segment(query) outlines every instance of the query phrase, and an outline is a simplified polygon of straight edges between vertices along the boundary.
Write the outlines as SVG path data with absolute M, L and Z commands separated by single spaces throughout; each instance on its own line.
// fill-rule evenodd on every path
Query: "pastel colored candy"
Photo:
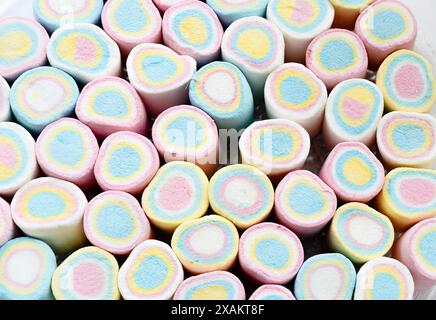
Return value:
M 389 217 L 393 224 L 396 230 L 403 231 L 411 227 L 421 221 L 430 218 L 436 217 L 436 170 L 405 168 L 397 168 L 387 174 L 383 188 L 377 197 L 375 203 L 377 210 Z
M 410 9 L 399 1 L 389 0 L 381 0 L 374 3 L 361 12 L 356 22 L 355 31 L 364 43 L 368 54 L 370 65 L 374 66 L 378 66 L 382 63 L 384 59 L 392 53 L 401 49 L 412 49 L 414 45 L 417 34 L 417 23 L 415 18 Z
M 15 224 L 14 223 L 12 219 L 11 214 L 10 207 L 8 203 L 0 197 L 0 247 L 8 241 L 12 239 L 16 232 Z
M 174 296 L 174 300 L 245 300 L 245 290 L 243 284 L 236 276 L 229 272 L 225 271 L 214 271 L 190 277 L 183 281 L 178 288 Z
M 208 209 L 209 203 L 207 191 L 209 184 L 208 178 L 202 170 L 194 164 L 187 162 L 175 161 L 166 164 L 160 168 L 155 176 L 145 190 L 142 196 L 142 205 L 145 212 L 152 224 L 165 231 L 172 232 L 183 222 L 193 220 L 202 217 Z
M 280 285 L 262 285 L 254 291 L 252 295 L 250 296 L 249 300 L 295 300 L 295 298 L 291 291 L 285 287 Z
M 281 119 L 273 119 L 271 120 L 256 121 L 245 130 L 241 136 L 239 143 L 239 148 L 243 164 L 252 165 L 259 168 L 270 177 L 282 176 L 293 170 L 301 169 L 303 166 L 308 156 L 310 148 L 310 139 L 308 133 L 299 125 L 291 120 Z
M 127 255 L 138 245 L 151 237 L 151 229 L 150 224 L 143 211 L 138 201 L 131 195 L 127 193 L 119 191 L 107 191 L 98 195 L 90 201 L 85 210 L 83 223 L 86 236 L 89 241 L 95 246 L 117 255 Z
M 119 270 L 118 263 L 114 256 L 107 252 L 96 247 L 89 246 L 79 249 L 66 258 L 57 268 L 54 273 L 51 286 L 53 294 L 56 300 L 116 300 L 120 299 L 120 294 L 118 288 L 118 272 Z
M 28 131 L 16 123 L 8 122 L 0 122 L 0 196 L 13 196 L 18 189 L 26 183 L 36 177 L 38 171 L 38 167 L 35 155 L 35 141 Z
M 222 41 L 221 47 L 223 60 L 237 66 L 246 77 L 256 98 L 262 97 L 264 93 L 264 86 L 268 75 L 278 67 L 284 63 L 284 43 L 283 36 L 278 28 L 274 24 L 263 18 L 254 16 L 239 19 L 230 25 L 225 32 Z
M 287 283 L 294 278 L 302 264 L 304 259 L 303 247 L 297 236 L 291 231 L 285 227 L 274 223 L 265 222 L 253 226 L 246 230 L 241 236 L 238 256 L 242 270 L 254 281 L 263 284 L 278 284 L 282 285 Z
M 121 74 L 121 58 L 120 51 L 116 43 L 101 29 L 97 26 L 87 23 L 78 23 L 71 25 L 65 25 L 57 29 L 51 36 L 47 51 L 47 56 L 49 61 L 52 66 L 63 70 L 71 75 L 78 81 L 85 84 L 102 76 L 117 76 Z
M 266 13 L 266 8 L 268 4 L 268 0 L 246 0 L 242 1 L 222 0 L 206 0 L 207 5 L 209 5 L 215 12 L 224 26 L 227 27 L 232 23 L 237 20 L 245 17 L 254 16 L 264 17 Z
M 419 54 L 408 50 L 400 50 L 387 57 L 380 67 L 377 73 L 376 83 L 381 90 L 385 100 L 386 109 L 389 111 L 406 111 L 424 113 L 430 112 L 436 100 L 436 80 L 429 61 Z
M 410 272 L 406 266 L 400 262 L 392 258 L 380 257 L 365 263 L 359 270 L 357 274 L 356 288 L 354 294 L 354 300 L 412 300 L 414 293 L 414 281 Z
M 184 2 L 194 2 L 198 0 L 153 0 L 154 5 L 158 8 L 160 12 L 164 13 L 165 11 L 171 7 L 181 3 Z
M 126 300 L 167 300 L 171 299 L 184 277 L 183 269 L 175 254 L 167 244 L 156 240 L 146 240 L 135 248 L 121 267 L 119 273 L 118 284 L 122 297 Z
M 247 80 L 243 74 L 237 67 L 230 63 L 215 61 L 204 66 L 194 74 L 189 87 L 189 97 L 192 104 L 209 114 L 216 122 L 220 129 L 243 129 L 253 122 L 254 114 L 254 105 L 252 92 Z
M 10 120 L 11 114 L 10 106 L 9 101 L 9 96 L 10 88 L 8 84 L 4 78 L 0 76 L 0 122 L 6 121 Z
M 321 33 L 329 29 L 332 25 L 335 13 L 333 7 L 328 0 L 272 0 L 268 2 L 267 15 L 267 19 L 274 23 L 280 30 L 283 34 L 285 43 L 285 60 L 291 62 L 304 62 L 307 48 L 312 40 Z
M 159 12 L 151 0 L 108 0 L 105 5 L 102 14 L 102 23 L 104 31 L 117 43 L 123 55 L 127 56 L 134 47 L 143 43 L 159 43 L 162 39 L 161 33 L 162 23 L 162 19 Z
M 239 237 L 237 229 L 231 222 L 226 219 L 216 215 L 210 215 L 198 219 L 182 223 L 175 231 L 172 237 L 171 245 L 176 255 L 186 270 L 193 274 L 199 274 L 207 272 L 223 270 L 228 270 L 234 265 L 238 253 Z
M 134 132 L 120 131 L 109 136 L 103 141 L 94 169 L 94 174 L 99 185 L 105 191 L 111 190 L 122 191 L 136 195 L 142 192 L 156 173 L 159 168 L 160 163 L 158 154 L 153 144 L 145 137 Z
M 199 0 L 192 2 L 183 2 L 172 6 L 164 12 L 162 26 L 162 34 L 164 44 L 179 54 L 190 56 L 196 60 L 198 65 L 203 65 L 218 59 L 220 56 L 220 49 L 223 32 L 223 28 L 214 11 L 207 5 Z
M 365 78 L 368 66 L 368 57 L 363 43 L 355 33 L 344 29 L 331 29 L 320 34 L 312 41 L 308 47 L 306 55 L 306 66 L 316 74 L 325 84 L 329 90 L 341 82 L 349 79 L 358 78 Z
M 320 178 L 333 189 L 339 199 L 346 202 L 361 202 L 366 203 L 370 201 L 379 193 L 383 186 L 385 174 L 383 165 L 365 145 L 359 142 L 344 142 L 337 145 L 328 156 L 323 165 L 319 174 Z
M 100 20 L 100 17 L 103 6 L 103 0 L 64 0 L 60 1 L 42 0 L 33 0 L 33 12 L 36 19 L 51 33 L 61 26 L 70 23 L 87 23 L 98 24 Z
M 187 105 L 180 105 L 168 109 L 161 113 L 156 119 L 152 128 L 152 134 L 153 142 L 161 157 L 167 162 L 174 161 L 186 161 L 194 163 L 201 167 L 208 176 L 212 175 L 215 171 L 217 166 L 219 145 L 218 132 L 216 125 L 212 118 L 198 108 Z
M 384 107 L 384 101 L 382 93 L 378 87 L 373 83 L 367 80 L 361 79 L 351 79 L 340 83 L 332 90 L 327 101 L 324 118 L 323 127 L 323 137 L 328 147 L 332 148 L 342 142 L 358 141 L 368 146 L 375 144 L 377 125 L 383 115 Z
M 267 219 L 274 205 L 274 189 L 272 183 L 262 171 L 252 166 L 236 164 L 227 166 L 217 171 L 211 179 L 208 191 L 210 204 L 213 211 L 223 217 L 229 220 L 238 228 L 244 230 Z
M 57 267 L 55 255 L 49 246 L 40 240 L 26 237 L 21 237 L 9 241 L 0 248 L 0 300 L 50 300 L 53 298 L 50 287 L 53 273 Z
M 288 119 L 296 122 L 305 128 L 311 137 L 315 137 L 320 130 L 327 98 L 327 89 L 323 82 L 311 71 L 303 65 L 295 63 L 287 63 L 278 68 L 268 76 L 265 86 L 264 92 L 266 113 L 270 119 Z
M 31 180 L 16 192 L 11 204 L 11 211 L 12 217 L 15 223 L 26 235 L 40 239 L 48 244 L 58 253 L 65 253 L 73 251 L 84 244 L 85 240 L 85 236 L 82 223 L 84 211 L 87 204 L 87 199 L 83 192 L 75 185 L 69 182 L 54 178 L 46 177 Z
M 304 262 L 297 275 L 295 282 L 295 295 L 298 300 L 352 300 L 356 279 L 356 272 L 355 268 L 350 260 L 341 254 L 335 253 L 328 253 L 326 254 L 319 254 L 311 257 Z
M 361 264 L 386 254 L 390 249 L 394 240 L 394 229 L 389 219 L 385 216 L 377 211 L 362 203 L 351 202 L 339 207 L 333 218 L 328 234 L 328 241 L 332 249 L 337 252 L 341 253 L 357 264 Z
M 38 23 L 29 19 L 18 17 L 0 19 L 0 76 L 9 81 L 13 81 L 21 74 L 25 71 L 43 65 L 47 60 L 46 51 L 49 40 L 49 36 L 43 27 Z
M 82 89 L 77 102 L 75 110 L 77 116 L 80 121 L 89 126 L 96 136 L 103 139 L 113 133 L 120 131 L 130 131 L 145 135 L 148 123 L 146 109 L 140 97 L 132 85 L 122 78 L 109 76 L 107 77 L 101 77 L 89 83 Z
M 338 28 L 342 28 L 347 29 L 354 30 L 356 21 L 359 15 L 363 9 L 372 3 L 377 0 L 330 0 L 334 8 L 335 12 L 335 19 L 333 25 Z
M 300 236 L 309 236 L 317 233 L 332 219 L 337 207 L 337 200 L 334 191 L 319 178 L 314 174 L 305 170 L 300 170 L 292 172 L 285 176 L 276 189 L 274 207 L 275 213 L 279 222 Z
M 403 167 L 432 168 L 436 160 L 436 120 L 434 116 L 427 114 L 421 114 L 409 112 L 396 111 L 387 114 L 382 118 L 378 125 L 377 136 L 377 144 L 382 159 L 387 166 L 392 167 Z
M 85 125 L 76 119 L 70 118 L 62 118 L 47 126 L 41 133 L 36 141 L 35 152 L 38 163 L 46 175 L 72 182 L 81 188 L 88 189 L 95 185 L 95 180 L 93 171 L 99 150 L 98 142 L 91 130 Z
M 196 70 L 196 63 L 194 59 L 188 56 L 180 56 L 171 49 L 159 44 L 142 44 L 134 48 L 131 52 L 127 60 L 127 71 L 130 82 L 140 95 L 147 107 L 149 114 L 155 117 L 168 108 L 188 102 L 188 86 L 191 79 Z

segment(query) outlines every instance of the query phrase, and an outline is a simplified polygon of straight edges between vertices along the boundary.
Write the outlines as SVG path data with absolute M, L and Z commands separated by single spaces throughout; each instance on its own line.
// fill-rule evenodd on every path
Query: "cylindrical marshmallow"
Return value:
M 381 64 L 386 57 L 392 53 L 401 49 L 412 49 L 414 45 L 417 34 L 417 22 L 412 12 L 404 4 L 399 1 L 391 0 L 380 0 L 367 7 L 359 16 L 356 22 L 355 31 L 364 43 L 369 57 L 369 64 L 376 68 Z
M 28 131 L 16 123 L 8 122 L 0 122 L 0 196 L 13 196 L 18 189 L 26 183 L 36 177 L 38 173 L 38 167 L 35 155 L 35 141 Z
M 377 125 L 383 115 L 384 107 L 384 102 L 382 93 L 378 87 L 373 83 L 367 80 L 361 79 L 351 79 L 340 83 L 332 90 L 328 98 L 324 116 L 323 129 L 323 137 L 326 144 L 329 148 L 334 148 L 338 143 L 357 141 L 369 146 L 375 144 Z
M 332 249 L 337 252 L 341 253 L 357 264 L 361 264 L 384 255 L 389 251 L 392 246 L 394 239 L 394 229 L 389 219 L 385 216 L 377 211 L 362 203 L 350 202 L 338 208 L 330 226 L 328 234 L 328 241 Z
M 421 114 L 409 112 L 396 111 L 387 114 L 382 118 L 378 125 L 377 134 L 377 144 L 382 159 L 387 166 L 392 167 L 434 168 L 436 160 L 436 120 L 434 116 L 427 114 Z
M 377 85 L 382 91 L 385 101 L 387 111 L 406 111 L 424 113 L 430 112 L 436 101 L 436 80 L 431 65 L 427 59 L 419 54 L 408 50 L 400 50 L 390 55 L 381 65 L 377 73 L 376 81 Z
M 46 52 L 49 40 L 49 37 L 45 29 L 38 23 L 29 19 L 17 17 L 0 19 L 0 76 L 9 81 L 13 81 L 25 71 L 45 64 L 47 60 Z
M 155 240 L 146 240 L 134 249 L 120 269 L 118 280 L 118 286 L 122 296 L 126 300 L 168 300 L 172 298 L 176 290 L 184 278 L 184 274 L 182 266 L 171 248 L 165 243 Z
M 84 189 L 91 189 L 95 184 L 95 180 L 93 171 L 99 150 L 98 142 L 91 130 L 85 125 L 76 119 L 70 118 L 62 118 L 46 127 L 41 133 L 36 141 L 35 150 L 36 157 L 39 165 L 46 175 L 49 176 L 69 181 Z
M 271 120 L 256 121 L 245 130 L 241 136 L 239 143 L 239 148 L 243 164 L 256 166 L 269 176 L 271 177 L 284 175 L 293 170 L 301 169 L 304 165 L 309 153 L 310 147 L 310 139 L 308 133 L 299 125 L 291 120 L 281 119 L 273 119 Z
M 274 189 L 272 184 L 268 177 L 260 170 L 255 167 L 247 165 L 235 164 L 223 168 L 216 172 L 210 181 L 209 191 L 209 200 L 213 211 L 218 214 L 231 221 L 239 229 L 244 230 L 267 219 L 274 205 Z
M 10 88 L 9 85 L 4 78 L 0 76 L 0 122 L 7 121 L 9 121 L 11 117 L 11 113 L 9 99 Z
M 97 181 L 100 186 L 104 191 L 113 190 L 127 192 L 136 195 L 142 193 L 145 188 L 159 169 L 160 163 L 159 156 L 154 146 L 148 138 L 133 132 L 121 131 L 108 136 L 102 143 L 94 169 L 94 174 Z
M 229 63 L 216 61 L 204 66 L 194 74 L 189 87 L 189 97 L 192 104 L 209 114 L 216 122 L 220 129 L 234 129 L 239 130 L 245 128 L 253 122 L 254 114 L 254 104 L 251 89 L 243 73 L 235 66 Z
M 350 260 L 341 254 L 335 253 L 314 255 L 305 261 L 299 271 L 296 277 L 294 290 L 297 300 L 351 300 L 353 296 L 353 291 L 355 287 L 356 277 L 356 272 L 355 268 Z
M 342 28 L 352 30 L 354 30 L 356 21 L 358 17 L 362 10 L 376 0 L 330 0 L 334 8 L 335 14 L 335 19 L 332 25 L 337 28 Z
M 297 273 L 303 262 L 304 258 L 303 246 L 297 236 L 291 231 L 285 227 L 274 223 L 260 223 L 248 229 L 241 235 L 238 258 L 242 269 L 253 281 L 263 284 L 285 284 L 292 280 Z
M 83 229 L 83 216 L 87 203 L 87 199 L 83 192 L 74 184 L 54 178 L 44 177 L 30 181 L 17 191 L 11 203 L 11 211 L 12 217 L 16 225 L 26 234 L 33 237 L 38 238 L 48 243 L 56 252 L 61 253 L 69 252 L 83 245 L 85 241 L 85 235 Z
M 163 13 L 171 7 L 179 4 L 183 2 L 194 2 L 198 0 L 152 0 L 154 4 L 159 10 L 159 11 Z
M 16 228 L 11 216 L 11 212 L 9 204 L 4 200 L 0 197 L 0 247 L 8 241 L 12 239 L 16 232 Z
M 121 58 L 120 51 L 116 43 L 101 29 L 97 26 L 86 23 L 79 23 L 65 25 L 56 30 L 52 35 L 47 50 L 47 56 L 49 61 L 52 66 L 63 70 L 71 75 L 78 81 L 85 84 L 102 76 L 117 76 L 121 74 Z
M 339 199 L 346 202 L 362 202 L 366 203 L 370 201 L 379 193 L 383 186 L 385 174 L 383 165 L 370 150 L 363 144 L 359 142 L 344 142 L 337 145 L 328 156 L 322 167 L 319 175 L 322 180 L 333 189 Z
M 302 126 L 308 132 L 311 137 L 315 137 L 320 131 L 325 107 L 327 99 L 327 89 L 323 82 L 310 70 L 303 65 L 295 63 L 287 63 L 278 68 L 268 76 L 265 86 L 264 93 L 266 113 L 270 119 L 288 119 L 296 122 Z
M 51 288 L 50 289 L 52 277 L 57 265 L 55 255 L 50 247 L 42 241 L 35 239 L 26 237 L 22 237 L 11 240 L 0 248 L 0 300 L 49 300 L 53 299 Z
M 169 48 L 159 44 L 142 44 L 134 48 L 131 52 L 127 60 L 127 71 L 130 83 L 134 86 L 147 106 L 147 110 L 151 115 L 155 117 L 168 108 L 188 102 L 188 87 L 191 79 L 196 70 L 196 62 L 192 57 L 179 55 Z
M 142 196 L 142 205 L 145 212 L 151 223 L 164 231 L 173 232 L 181 223 L 199 218 L 206 214 L 209 206 L 208 194 L 207 193 L 209 182 L 207 177 L 203 171 L 196 165 L 188 162 L 175 161 L 164 165 L 158 171 L 156 175 L 145 190 Z
M 51 287 L 55 300 L 120 300 L 120 295 L 118 288 L 118 274 L 119 268 L 118 263 L 114 256 L 107 252 L 96 247 L 89 246 L 80 249 L 76 251 L 69 256 L 58 266 L 53 275 Z
M 240 19 L 232 23 L 227 29 L 224 34 L 221 47 L 223 60 L 232 63 L 238 67 L 246 77 L 252 89 L 254 96 L 258 98 L 263 96 L 265 83 L 268 75 L 278 67 L 284 63 L 284 43 L 283 36 L 278 28 L 274 24 L 263 18 L 254 16 Z
M 199 274 L 207 272 L 223 270 L 228 270 L 234 265 L 238 253 L 239 235 L 235 226 L 228 220 L 216 215 L 210 215 L 194 220 L 185 222 L 176 229 L 172 237 L 171 245 L 176 255 L 186 270 L 194 274 Z
M 209 177 L 215 172 L 218 162 L 219 142 L 218 131 L 215 123 L 211 117 L 198 108 L 187 105 L 180 105 L 166 110 L 157 117 L 152 128 L 152 134 L 153 142 L 160 155 L 166 162 L 175 161 L 186 161 L 194 163 L 201 167 Z
M 88 23 L 97 24 L 100 22 L 100 18 L 103 6 L 103 0 L 64 0 L 60 1 L 44 0 L 33 0 L 33 12 L 36 19 L 39 22 L 51 33 L 61 26 L 70 23 Z
M 116 255 L 127 255 L 138 245 L 151 237 L 151 229 L 150 224 L 143 211 L 138 201 L 131 195 L 127 193 L 119 191 L 107 191 L 98 195 L 90 201 L 85 210 L 83 223 L 85 233 L 87 238 L 93 245 Z
M 245 17 L 254 16 L 265 17 L 266 12 L 266 8 L 269 0 L 245 0 L 241 1 L 227 0 L 206 0 L 207 5 L 209 5 L 215 12 L 224 26 L 227 27 L 235 21 Z
M 304 63 L 306 52 L 309 45 L 312 40 L 321 33 L 329 29 L 332 25 L 335 13 L 333 7 L 328 0 L 271 0 L 268 5 L 267 12 L 267 19 L 275 24 L 283 34 L 285 43 L 285 60 L 289 62 L 295 62 Z
M 127 57 L 131 50 L 136 46 L 143 43 L 159 43 L 162 39 L 161 33 L 162 19 L 159 12 L 151 0 L 108 0 L 104 7 L 101 18 L 104 31 L 117 43 L 123 55 Z
M 249 300 L 295 300 L 295 298 L 291 291 L 285 287 L 280 285 L 262 285 L 254 291 L 252 295 L 250 296 Z
M 328 89 L 332 89 L 341 82 L 349 79 L 358 78 L 365 78 L 368 66 L 368 57 L 363 43 L 355 33 L 344 29 L 330 29 L 317 36 L 310 44 L 307 50 L 306 57 L 306 66 L 310 69 L 325 83 Z

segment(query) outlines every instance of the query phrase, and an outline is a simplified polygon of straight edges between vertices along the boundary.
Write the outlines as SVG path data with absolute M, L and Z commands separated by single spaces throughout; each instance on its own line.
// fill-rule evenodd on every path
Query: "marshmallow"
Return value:
M 335 14 L 335 18 L 333 23 L 334 27 L 347 29 L 354 30 L 355 24 L 358 17 L 362 10 L 372 3 L 377 0 L 330 0 L 334 8 Z
M 262 285 L 254 291 L 252 295 L 250 296 L 249 300 L 295 300 L 295 298 L 291 291 L 285 287 L 280 285 Z
M 235 21 L 245 17 L 254 16 L 265 17 L 266 12 L 266 8 L 269 0 L 245 0 L 241 1 L 227 0 L 206 0 L 206 2 L 215 12 L 224 26 L 227 27 Z
M 10 88 L 9 85 L 4 78 L 0 76 L 0 122 L 7 121 L 9 121 L 11 117 L 11 113 L 9 99 Z
M 0 197 L 0 247 L 8 241 L 12 239 L 14 236 L 16 232 L 16 228 L 11 216 L 11 213 L 9 204 L 4 200 Z
M 171 7 L 179 4 L 183 2 L 195 2 L 198 0 L 153 0 L 154 5 L 159 9 L 159 11 L 163 13 Z

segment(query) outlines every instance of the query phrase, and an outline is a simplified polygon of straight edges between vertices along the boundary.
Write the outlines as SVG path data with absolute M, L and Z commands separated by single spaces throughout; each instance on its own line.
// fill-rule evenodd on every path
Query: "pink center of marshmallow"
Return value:
M 422 94 L 425 88 L 425 81 L 423 75 L 418 67 L 414 65 L 408 64 L 400 67 L 396 72 L 394 76 L 394 85 L 397 92 L 400 98 L 413 100 L 414 99 L 418 99 Z
M 366 113 L 368 109 L 368 105 L 365 104 L 351 97 L 345 97 L 343 102 L 342 109 L 342 110 L 346 116 L 348 118 L 352 120 L 359 120 L 363 118 Z
M 78 37 L 76 41 L 75 53 L 74 55 L 76 60 L 77 60 L 83 63 L 86 63 L 93 60 L 96 55 L 96 48 L 94 43 L 88 39 L 82 37 Z
M 4 143 L 0 142 L 0 151 L 1 149 L 0 156 L 0 165 L 9 168 L 13 168 L 17 162 L 18 161 L 16 152 L 15 151 L 11 146 L 11 145 Z
M 425 179 L 421 178 L 414 178 L 401 181 L 399 187 L 400 194 L 404 201 L 412 205 L 420 206 L 430 204 L 436 197 L 436 186 L 431 182 Z
M 185 209 L 189 205 L 193 195 L 194 191 L 190 183 L 185 177 L 181 176 L 172 177 L 162 185 L 159 191 L 158 200 L 159 204 L 166 210 L 171 211 L 179 211 Z
M 310 2 L 306 0 L 297 0 L 295 4 L 295 7 L 291 14 L 291 20 L 298 23 L 303 23 L 309 19 L 314 13 L 314 9 Z
M 101 294 L 104 289 L 105 279 L 105 271 L 99 264 L 90 262 L 83 262 L 76 266 L 73 271 L 73 280 L 72 282 L 74 291 L 83 296 L 91 297 L 95 297 L 100 294 Z

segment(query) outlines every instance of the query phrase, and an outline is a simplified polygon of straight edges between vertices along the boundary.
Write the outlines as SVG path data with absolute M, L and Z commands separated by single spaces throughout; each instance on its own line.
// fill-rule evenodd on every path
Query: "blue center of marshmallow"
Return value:
M 419 245 L 419 249 L 423 258 L 434 268 L 436 268 L 436 232 L 434 231 L 433 231 L 424 236 L 421 240 Z
M 224 288 L 227 293 L 227 299 L 231 299 L 236 296 L 235 295 L 235 289 L 232 283 L 228 281 L 218 279 L 220 280 L 213 280 L 202 282 L 198 284 L 194 285 L 190 288 L 189 288 L 184 296 L 189 300 L 192 300 L 192 298 L 196 291 L 203 288 L 208 287 L 220 287 Z
M 292 137 L 288 134 L 283 132 L 271 131 L 273 132 L 267 132 L 261 135 L 259 141 L 259 147 L 262 153 L 274 157 L 282 157 L 286 156 L 290 154 L 292 150 L 294 142 Z
M 179 146 L 190 148 L 195 147 L 203 142 L 205 138 L 205 132 L 203 132 L 202 128 L 198 122 L 192 118 L 188 117 L 180 117 L 169 123 L 166 132 L 166 138 L 169 142 Z
M 65 201 L 63 199 L 60 195 L 50 192 L 40 192 L 34 195 L 28 202 L 27 207 L 30 214 L 34 216 L 43 218 L 47 217 L 56 216 L 63 213 L 65 211 L 66 207 Z
M 159 257 L 155 256 L 148 256 L 141 262 L 136 270 L 133 275 L 135 283 L 142 289 L 149 290 L 155 289 L 164 282 L 168 275 L 168 267 L 166 263 Z
M 98 214 L 97 221 L 98 229 L 106 236 L 112 238 L 121 239 L 126 238 L 132 233 L 134 226 L 131 216 L 127 210 L 121 206 L 117 205 L 107 205 L 102 208 Z
M 155 82 L 162 82 L 167 80 L 174 75 L 177 69 L 177 66 L 175 62 L 163 56 L 159 55 L 150 55 L 142 61 L 142 71 L 145 73 L 146 77 Z
M 83 157 L 84 151 L 84 142 L 81 135 L 76 132 L 70 130 L 66 130 L 59 133 L 51 142 L 49 146 L 49 151 L 52 158 L 56 161 L 63 164 L 68 165 L 74 165 L 78 163 Z
M 115 150 L 112 154 L 109 160 L 109 169 L 112 175 L 116 178 L 126 178 L 131 176 L 135 174 L 138 170 L 141 164 L 141 156 L 137 151 L 130 147 L 122 147 Z
M 403 31 L 405 27 L 405 22 L 402 16 L 396 12 L 391 10 L 384 10 L 377 13 L 374 17 L 372 23 L 372 28 L 371 30 L 373 34 L 382 39 L 391 39 L 396 37 L 400 35 Z
M 353 64 L 355 57 L 353 50 L 350 44 L 344 41 L 336 39 L 325 44 L 325 46 L 321 49 L 320 58 L 321 62 L 328 70 L 332 71 L 336 71 L 348 68 Z
M 283 242 L 273 238 L 267 238 L 260 241 L 257 245 L 255 251 L 256 258 L 263 264 L 269 268 L 274 269 L 279 269 L 285 266 L 288 261 L 290 256 L 289 249 Z
M 93 110 L 98 114 L 103 116 L 114 117 L 121 117 L 125 116 L 128 112 L 128 103 L 125 98 L 118 92 L 114 90 L 108 90 L 96 96 L 93 105 Z
M 319 191 L 312 187 L 304 183 L 300 183 L 290 190 L 288 197 L 289 201 L 289 205 L 292 209 L 301 214 L 308 215 L 316 214 L 323 208 L 324 204 L 324 200 L 322 196 Z
M 142 4 L 137 0 L 124 0 L 118 5 L 117 9 L 114 14 L 117 25 L 124 31 L 132 33 L 140 31 L 147 25 L 147 15 Z
M 292 76 L 294 77 L 288 77 L 280 83 L 280 93 L 284 100 L 290 103 L 297 105 L 301 104 L 308 100 L 312 94 L 312 91 L 305 81 L 298 77 Z
M 425 141 L 425 134 L 424 130 L 420 127 L 412 124 L 406 124 L 396 127 L 393 131 L 392 138 L 396 146 L 400 149 L 404 151 L 415 151 L 421 149 Z
M 400 286 L 397 280 L 391 275 L 383 272 L 376 275 L 374 279 L 373 287 L 372 292 L 372 298 L 375 300 L 394 300 L 399 299 L 400 291 Z

